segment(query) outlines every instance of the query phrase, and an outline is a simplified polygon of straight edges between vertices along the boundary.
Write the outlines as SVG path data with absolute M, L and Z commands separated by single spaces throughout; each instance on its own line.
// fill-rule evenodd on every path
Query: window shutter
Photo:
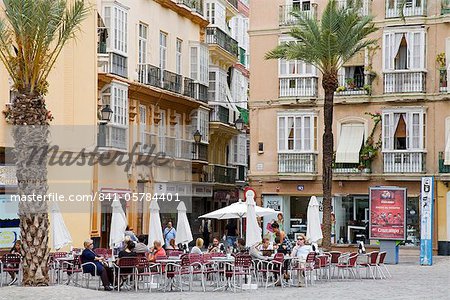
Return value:
M 311 147 L 311 117 L 309 116 L 305 116 L 304 119 L 304 124 L 303 131 L 304 129 L 303 142 L 303 150 L 307 151 L 311 151 L 312 150 Z
M 294 143 L 294 149 L 292 150 L 297 150 L 297 151 L 302 149 L 301 141 L 303 136 L 301 131 L 302 129 L 302 118 L 300 117 L 296 117 L 295 120 L 295 124 Z
M 392 44 L 392 34 L 390 33 L 385 33 L 383 36 L 383 55 L 384 59 L 383 61 L 384 67 L 383 65 L 384 70 L 391 70 L 392 68 L 392 62 L 391 53 L 393 45 Z
M 285 138 L 286 134 L 285 129 L 285 118 L 287 117 L 279 117 L 278 120 L 278 150 L 281 151 L 286 150 L 285 143 Z
M 393 128 L 393 118 L 391 113 L 384 113 L 382 122 L 383 128 L 382 133 L 383 139 L 383 144 L 382 146 L 383 150 L 392 150 L 393 148 L 393 132 L 392 134 Z

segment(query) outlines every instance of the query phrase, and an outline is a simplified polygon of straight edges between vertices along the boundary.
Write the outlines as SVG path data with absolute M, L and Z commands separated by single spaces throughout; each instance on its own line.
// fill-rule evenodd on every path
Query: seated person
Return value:
M 261 251 L 263 256 L 271 256 L 273 252 L 274 249 L 272 244 L 270 242 L 268 238 L 264 238 L 262 242 L 263 243 L 259 245 L 258 250 Z
M 89 239 L 84 242 L 84 249 L 81 255 L 81 261 L 84 265 L 84 263 L 92 263 L 96 266 L 90 264 L 83 266 L 83 273 L 89 273 L 94 276 L 95 275 L 100 276 L 102 283 L 104 287 L 105 291 L 111 291 L 112 289 L 110 285 L 110 278 L 108 278 L 108 272 L 103 265 L 102 262 L 104 262 L 104 258 L 100 256 L 97 256 L 93 249 L 93 241 Z M 96 269 L 96 274 L 94 273 Z
M 202 254 L 201 248 L 203 247 L 204 242 L 202 238 L 197 238 L 196 242 L 196 246 L 195 246 L 192 248 L 190 253 L 193 254 Z
M 139 253 L 149 253 L 149 249 L 145 242 L 145 236 L 141 235 L 138 238 L 138 242 L 135 243 L 135 245 L 134 252 Z
M 134 252 L 135 244 L 133 241 L 129 240 L 126 244 L 126 248 L 124 250 L 120 251 L 118 255 L 118 259 L 115 264 L 119 263 L 121 258 L 132 257 L 136 257 L 138 253 Z M 121 268 L 120 272 L 124 274 L 129 274 L 133 272 L 133 268 Z
M 297 241 L 296 244 L 293 249 L 291 255 L 292 257 L 296 257 L 300 258 L 301 261 L 306 261 L 306 259 L 308 255 L 312 250 L 311 246 L 310 245 L 306 245 L 305 242 L 306 240 L 304 235 L 302 234 L 301 234 L 297 237 Z
M 213 237 L 213 242 L 208 248 L 207 253 L 218 253 L 222 252 L 221 247 L 223 250 L 223 244 L 220 244 L 219 240 L 216 236 L 214 239 Z
M 147 259 L 151 262 L 155 262 L 157 257 L 160 256 L 166 256 L 166 253 L 163 247 L 162 246 L 161 241 L 155 240 L 153 244 L 155 246 L 150 249 L 149 259 Z
M 259 250 L 259 247 L 262 246 L 260 243 L 257 243 L 250 247 L 249 252 L 249 253 L 252 258 L 253 259 L 262 260 L 266 260 L 268 259 L 268 255 L 266 255 Z
M 166 250 L 178 250 L 178 247 L 175 242 L 175 239 L 172 238 L 171 240 L 170 238 L 169 245 L 166 246 Z
M 247 250 L 245 244 L 245 240 L 241 238 L 239 238 L 236 243 L 236 248 L 238 253 L 247 252 Z

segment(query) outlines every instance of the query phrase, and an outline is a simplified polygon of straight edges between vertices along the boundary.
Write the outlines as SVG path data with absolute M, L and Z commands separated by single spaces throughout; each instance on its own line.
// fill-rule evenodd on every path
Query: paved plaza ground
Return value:
M 320 282 L 309 288 L 270 288 L 266 290 L 261 288 L 251 292 L 238 292 L 234 294 L 230 292 L 200 292 L 198 288 L 193 292 L 148 293 L 143 291 L 135 292 L 128 291 L 124 292 L 105 292 L 70 286 L 61 285 L 42 288 L 4 287 L 0 289 L 0 299 L 73 299 L 92 298 L 119 299 L 149 299 L 153 298 L 174 300 L 179 299 L 203 299 L 207 300 L 234 299 L 278 299 L 316 299 L 359 299 L 363 300 L 370 299 L 450 299 L 450 257 L 434 257 L 435 261 L 432 267 L 424 267 L 418 266 L 418 256 L 401 256 L 399 265 L 388 266 L 394 278 L 386 280 L 338 280 L 334 279 L 330 282 Z

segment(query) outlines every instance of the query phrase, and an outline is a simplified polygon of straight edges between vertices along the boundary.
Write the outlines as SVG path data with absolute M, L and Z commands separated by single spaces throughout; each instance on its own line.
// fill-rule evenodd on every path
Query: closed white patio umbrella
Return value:
M 110 231 L 110 237 L 109 245 L 112 249 L 118 244 L 124 240 L 124 233 L 126 229 L 127 225 L 127 221 L 125 213 L 119 200 L 116 193 L 114 200 L 111 205 L 112 209 L 112 215 Z
M 187 211 L 185 203 L 182 200 L 177 207 L 178 212 L 177 225 L 176 232 L 176 236 L 175 240 L 176 244 L 186 244 L 186 246 L 189 242 L 193 241 L 193 238 L 190 225 L 187 216 L 186 211 Z
M 57 250 L 73 242 L 70 234 L 66 226 L 62 215 L 60 211 L 59 206 L 56 202 L 53 202 L 51 206 L 51 224 L 52 228 L 53 248 Z
M 316 197 L 312 196 L 309 203 L 307 213 L 307 231 L 306 238 L 312 243 L 316 243 L 321 239 L 323 238 L 322 233 L 320 217 L 319 210 L 319 204 Z
M 153 242 L 156 240 L 160 241 L 163 246 L 165 243 L 163 235 L 162 228 L 159 211 L 160 211 L 160 208 L 156 200 L 152 200 L 150 203 L 150 217 L 149 228 L 148 245 L 149 247 L 153 247 Z
M 250 247 L 261 241 L 262 230 L 259 226 L 257 221 L 256 210 L 256 205 L 254 199 L 254 193 L 248 193 L 246 200 L 247 204 L 246 225 L 246 247 Z

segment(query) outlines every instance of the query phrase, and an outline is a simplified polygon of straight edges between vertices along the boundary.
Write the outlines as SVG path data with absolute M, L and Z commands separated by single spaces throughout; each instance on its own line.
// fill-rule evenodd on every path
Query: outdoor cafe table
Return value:
M 158 263 L 162 264 L 160 265 L 165 267 L 167 264 L 167 270 L 166 275 L 169 272 L 173 272 L 173 265 L 171 264 L 180 264 L 181 262 L 181 258 L 177 256 L 175 257 L 170 257 L 170 256 L 166 259 L 160 259 L 156 258 L 156 263 Z M 164 283 L 164 291 L 166 287 L 170 285 L 170 289 L 172 290 L 174 285 L 173 276 L 171 276 L 163 279 L 165 280 L 163 281 L 168 280 L 168 282 L 166 283 Z M 161 271 L 162 273 L 162 269 L 161 267 Z
M 61 283 L 63 275 L 62 273 L 63 271 L 63 266 L 64 262 L 68 262 L 72 263 L 75 258 L 71 255 L 67 255 L 69 256 L 55 258 L 55 263 L 56 261 L 55 267 L 56 275 L 57 273 L 56 279 L 57 283 Z

